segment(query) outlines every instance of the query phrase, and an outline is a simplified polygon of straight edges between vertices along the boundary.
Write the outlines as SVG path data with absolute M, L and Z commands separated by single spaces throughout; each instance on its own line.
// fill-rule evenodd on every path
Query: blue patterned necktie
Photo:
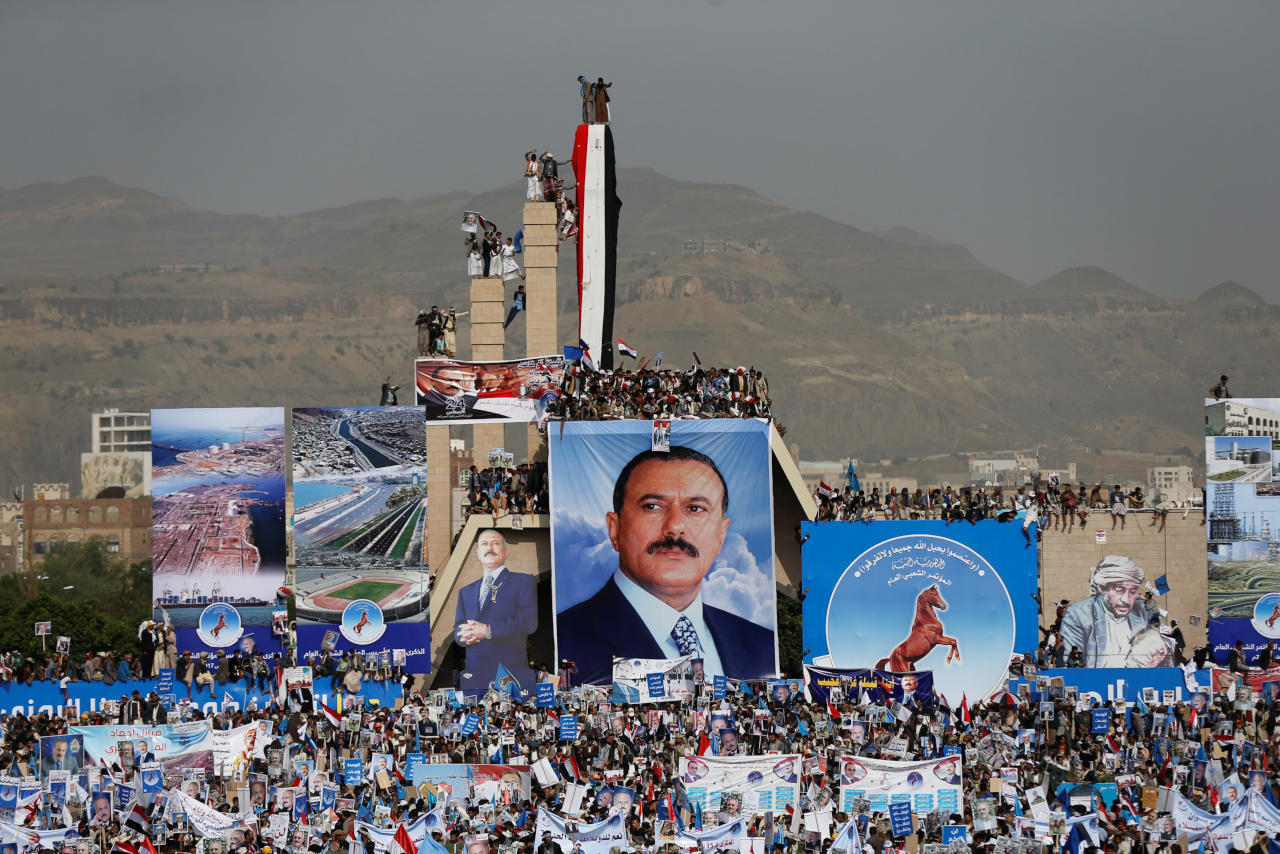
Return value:
M 688 655 L 697 653 L 700 647 L 700 640 L 691 620 L 687 616 L 681 615 L 675 624 L 671 632 L 671 636 L 675 642 L 680 655 Z
M 479 605 L 482 609 L 489 594 L 492 582 L 492 577 L 489 573 L 485 573 L 480 590 Z

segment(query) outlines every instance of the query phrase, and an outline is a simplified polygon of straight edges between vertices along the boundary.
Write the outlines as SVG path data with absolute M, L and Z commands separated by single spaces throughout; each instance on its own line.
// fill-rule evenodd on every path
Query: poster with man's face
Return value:
M 771 476 L 767 423 L 753 420 L 715 419 L 672 422 L 669 450 L 653 451 L 649 423 L 637 421 L 569 422 L 549 435 L 552 518 L 553 597 L 556 614 L 557 658 L 575 661 L 580 683 L 610 683 L 613 657 L 672 658 L 689 654 L 702 659 L 705 677 L 762 678 L 777 672 Z M 658 614 L 676 614 L 669 623 Z

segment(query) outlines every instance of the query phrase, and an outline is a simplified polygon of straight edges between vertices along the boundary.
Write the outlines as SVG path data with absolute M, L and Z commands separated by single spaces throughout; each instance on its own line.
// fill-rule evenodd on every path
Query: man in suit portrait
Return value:
M 481 579 L 465 586 L 458 593 L 455 618 L 455 637 L 466 650 L 466 663 L 461 682 L 462 689 L 483 688 L 494 681 L 498 665 L 502 664 L 516 679 L 523 691 L 532 692 L 535 678 L 528 666 L 527 639 L 538 626 L 536 579 L 533 575 L 513 572 L 506 566 L 509 551 L 507 542 L 500 532 L 490 529 L 480 534 L 477 540 L 476 555 L 484 572 Z
M 616 478 L 611 511 L 605 515 L 609 539 L 618 556 L 618 568 L 604 586 L 591 597 L 557 615 L 558 651 L 577 662 L 581 682 L 601 684 L 612 681 L 612 657 L 673 658 L 690 655 L 703 659 L 706 674 L 758 679 L 775 671 L 775 641 L 771 630 L 726 611 L 703 604 L 703 583 L 721 549 L 730 526 L 728 489 L 725 479 L 711 457 L 690 448 L 673 444 L 668 451 L 644 451 L 630 460 Z

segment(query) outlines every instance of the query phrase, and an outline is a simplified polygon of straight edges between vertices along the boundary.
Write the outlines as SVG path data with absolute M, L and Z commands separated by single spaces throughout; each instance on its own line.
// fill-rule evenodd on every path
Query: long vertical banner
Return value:
M 424 566 L 427 485 L 424 413 L 421 406 L 294 409 L 292 414 L 293 528 L 296 560 L 295 601 L 299 649 L 303 659 L 352 649 L 379 657 L 381 664 L 404 667 L 410 672 L 429 673 L 429 575 Z
M 618 225 L 621 202 L 617 195 L 614 148 L 611 130 L 608 125 L 592 124 L 577 127 L 571 162 L 577 179 L 577 204 L 581 216 L 577 256 L 580 339 L 588 345 L 590 354 L 602 369 L 613 368 L 613 320 L 615 293 Z
M 932 671 L 934 691 L 956 708 L 965 695 L 971 700 L 986 697 L 1001 687 L 1013 653 L 1034 650 L 1038 642 L 1036 548 L 1027 546 L 1017 527 L 988 520 L 973 525 L 949 526 L 940 521 L 899 522 L 891 526 L 853 526 L 842 523 L 806 523 L 810 537 L 803 551 L 802 586 L 810 590 L 803 604 L 803 646 L 812 652 L 807 663 L 820 668 L 868 668 L 895 672 Z
M 1275 592 L 1273 580 L 1280 569 L 1280 453 L 1280 398 L 1232 398 L 1218 401 L 1205 399 L 1206 526 L 1208 570 L 1209 639 L 1215 659 L 1222 664 L 1237 641 L 1242 641 L 1246 660 L 1251 663 L 1269 641 L 1280 640 L 1280 592 Z
M 705 677 L 760 679 L 777 674 L 776 587 L 774 579 L 771 462 L 766 422 L 749 418 L 672 422 L 668 445 L 655 448 L 651 421 L 571 422 L 549 432 L 553 581 L 557 658 L 575 662 L 581 683 L 611 683 L 614 657 L 639 659 L 702 658 Z
M 178 649 L 209 652 L 237 648 L 244 652 L 278 653 L 282 646 L 272 631 L 274 615 L 285 615 L 285 418 L 283 408 L 152 409 L 153 547 L 153 600 L 155 619 L 175 626 Z

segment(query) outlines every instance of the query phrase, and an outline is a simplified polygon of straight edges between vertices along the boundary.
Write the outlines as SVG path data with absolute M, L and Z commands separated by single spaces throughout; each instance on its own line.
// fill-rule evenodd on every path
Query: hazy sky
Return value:
M 537 146 L 567 157 L 578 113 L 576 75 L 612 79 L 619 165 L 648 165 L 675 178 L 744 184 L 767 196 L 872 230 L 903 224 L 967 246 L 987 263 L 1029 282 L 1071 265 L 1098 264 L 1148 289 L 1181 297 L 1233 278 L 1280 302 L 1280 5 L 1271 0 L 1231 0 L 1221 3 L 1127 0 L 781 3 L 776 0 L 645 0 L 641 2 L 408 2 L 180 0 L 85 2 L 0 1 L 0 60 L 4 113 L 0 128 L 0 187 L 96 174 L 223 212 L 286 213 L 386 196 L 410 197 L 454 189 L 486 190 L 519 177 L 524 149 Z

